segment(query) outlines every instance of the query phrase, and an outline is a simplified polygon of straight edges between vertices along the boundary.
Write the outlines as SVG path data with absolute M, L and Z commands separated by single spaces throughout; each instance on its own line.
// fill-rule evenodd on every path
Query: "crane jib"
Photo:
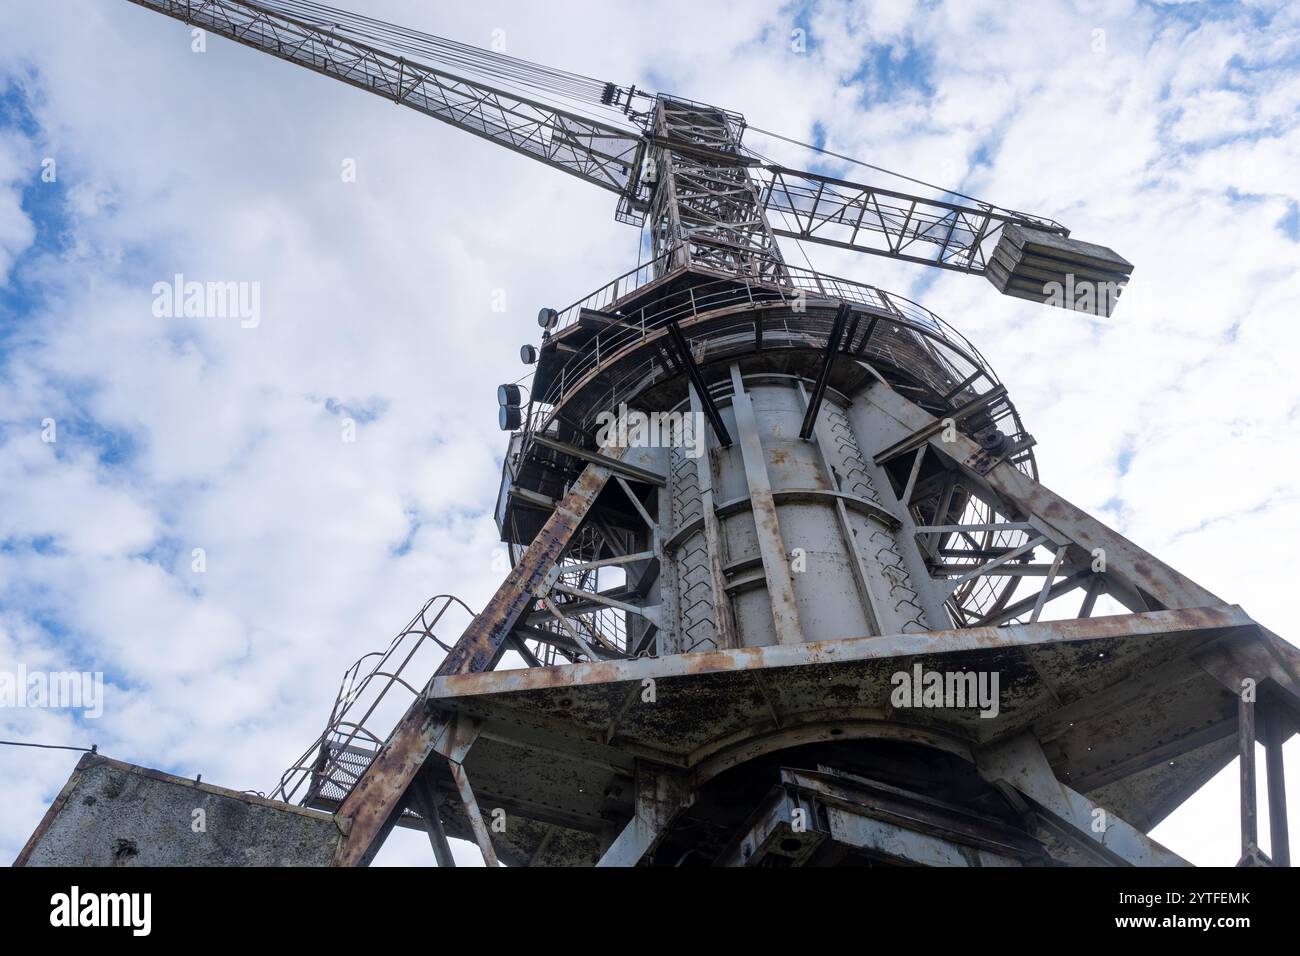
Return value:
M 394 101 L 617 193 L 624 191 L 631 177 L 641 143 L 641 132 L 615 126 L 501 87 L 471 79 L 383 51 L 325 28 L 289 17 L 260 4 L 231 0 L 129 0 L 131 2 Z
M 685 258 L 698 257 L 700 266 L 747 275 L 780 275 L 784 267 L 777 236 L 984 276 L 1003 294 L 1090 311 L 1058 293 L 1081 283 L 1122 290 L 1133 266 L 1108 247 L 1075 241 L 1060 223 L 978 202 L 963 204 L 948 197 L 968 198 L 924 184 L 941 195 L 926 197 L 791 169 L 764 161 L 739 143 L 746 124 L 741 114 L 675 97 L 659 96 L 535 64 L 301 0 L 129 0 L 139 5 L 391 100 L 620 195 L 617 219 L 636 225 L 655 218 L 655 241 L 666 249 L 684 240 Z M 695 184 L 705 184 L 705 195 L 732 195 L 735 223 L 715 216 L 708 202 L 694 203 Z M 583 113 L 620 110 L 634 125 L 628 128 Z M 637 97 L 652 103 L 648 111 L 633 111 Z M 547 101 L 547 96 L 574 104 L 573 109 Z

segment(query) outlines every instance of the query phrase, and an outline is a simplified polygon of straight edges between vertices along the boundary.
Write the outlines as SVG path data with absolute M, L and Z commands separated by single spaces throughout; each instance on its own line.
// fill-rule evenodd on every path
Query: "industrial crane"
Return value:
M 512 433 L 496 518 L 513 558 L 510 575 L 453 647 L 387 739 L 346 716 L 355 694 L 342 694 L 329 728 L 275 793 L 296 800 L 296 781 L 309 781 L 305 803 L 349 821 L 335 863 L 366 864 L 395 824 L 427 826 L 440 863 L 450 859 L 442 820 L 497 860 L 462 764 L 480 719 L 432 707 L 439 681 L 492 670 L 510 650 L 528 665 L 611 662 L 817 641 L 845 634 L 905 635 L 1039 618 L 1045 602 L 1086 586 L 1085 619 L 1102 591 L 1137 611 L 1150 607 L 1142 583 L 1090 571 L 1077 540 L 1033 516 L 1025 490 L 1036 477 L 1029 436 L 991 369 L 965 339 L 922 307 L 869 286 L 801 270 L 783 258 L 778 239 L 805 241 L 985 277 L 1001 294 L 1108 316 L 1133 267 L 1109 248 L 1074 240 L 1063 225 L 903 177 L 929 195 L 859 183 L 773 163 L 744 143 L 747 121 L 738 112 L 535 64 L 304 0 L 130 0 L 157 12 L 352 85 L 535 159 L 616 195 L 616 220 L 647 230 L 651 260 L 561 313 L 541 309 L 542 347 L 523 346 L 523 360 L 536 366 L 526 415 L 514 384 L 500 387 L 501 426 Z M 597 412 L 646 395 L 657 409 L 688 407 L 708 422 L 720 460 L 674 458 L 671 483 L 662 469 L 611 454 L 590 436 Z M 844 617 L 801 614 L 779 526 L 811 501 L 843 547 L 842 575 L 823 577 Z M 538 826 L 575 829 L 572 859 L 591 859 L 590 828 L 611 810 L 588 805 L 598 792 L 616 801 L 622 783 L 566 790 L 544 800 Z M 764 401 L 783 403 L 779 416 L 802 415 L 796 443 L 773 452 L 774 474 L 769 476 L 762 442 L 790 441 L 794 428 L 761 435 L 749 392 L 766 388 Z M 397 681 L 386 663 L 408 636 L 423 642 L 451 600 L 434 598 L 395 642 L 372 676 Z M 854 389 L 898 406 L 857 404 L 876 454 L 859 452 L 844 404 Z M 942 421 L 960 424 L 958 463 L 929 450 Z M 512 858 L 539 858 L 551 836 L 525 828 Z M 1035 597 L 1012 601 L 1018 582 L 1036 573 L 1046 581 Z M 590 580 L 610 566 L 625 576 L 622 588 L 603 591 Z M 610 854 L 640 860 L 650 845 L 616 843 Z M 667 597 L 667 568 L 691 599 Z M 1051 565 L 1027 564 L 1034 550 L 1051 546 Z M 818 297 L 818 316 L 805 315 L 804 292 Z M 437 776 L 435 754 L 449 760 L 451 777 Z M 726 536 L 742 524 L 730 561 Z M 554 759 L 542 747 L 539 774 Z M 872 376 L 892 389 L 870 391 Z M 747 380 L 740 355 L 758 375 Z M 910 415 L 914 431 L 896 433 Z
M 616 219 L 639 227 L 647 224 L 659 272 L 689 264 L 730 274 L 781 281 L 785 270 L 778 237 L 807 241 L 985 277 L 1003 294 L 1107 315 L 1133 267 L 1109 248 L 1073 240 L 1062 224 L 933 188 L 930 197 L 843 180 L 765 161 L 742 142 L 747 123 L 740 113 L 542 66 L 303 0 L 130 0 L 139 5 L 383 97 L 532 158 L 618 195 Z

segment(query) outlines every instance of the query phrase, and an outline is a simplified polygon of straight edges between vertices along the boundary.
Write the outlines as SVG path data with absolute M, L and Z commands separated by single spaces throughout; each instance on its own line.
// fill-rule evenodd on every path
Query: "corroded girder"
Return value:
M 423 694 L 415 700 L 364 774 L 340 806 L 337 814 L 348 831 L 335 856 L 334 865 L 363 865 L 369 862 L 402 811 L 409 788 L 433 753 L 439 752 L 454 760 L 456 728 L 430 712 Z M 486 607 L 473 621 L 436 672 L 440 676 L 490 670 L 522 614 L 532 606 L 536 592 L 567 547 L 612 473 L 607 467 L 590 463 L 572 487 L 524 555 L 508 575 Z

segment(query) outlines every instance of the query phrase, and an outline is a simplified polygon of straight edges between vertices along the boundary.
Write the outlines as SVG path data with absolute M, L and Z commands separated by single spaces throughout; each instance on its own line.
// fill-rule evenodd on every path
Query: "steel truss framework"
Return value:
M 743 119 L 716 108 L 661 96 L 656 99 L 652 141 L 655 145 L 654 187 L 650 215 L 653 254 L 664 270 L 689 264 L 756 279 L 782 279 L 783 261 L 774 235 L 761 208 L 756 185 L 750 174 L 750 162 L 740 150 Z
M 974 206 L 924 198 L 785 167 L 765 165 L 755 169 L 760 213 L 771 217 L 776 235 L 973 274 L 985 274 L 1006 225 L 1015 223 L 1054 235 L 1068 235 L 1068 230 L 1052 220 L 1001 210 L 988 206 Z
M 382 50 L 351 36 L 342 25 L 315 23 L 256 0 L 129 0 L 134 3 L 408 107 L 620 195 L 616 219 L 638 226 L 649 218 L 655 253 L 676 249 L 665 269 L 691 262 L 740 277 L 782 280 L 784 266 L 777 235 L 989 277 L 1002 292 L 1082 310 L 1109 312 L 1112 303 L 1066 301 L 1046 294 L 1047 286 L 1077 273 L 1081 280 L 1106 280 L 1121 289 L 1132 266 L 1107 249 L 1068 241 L 1069 231 L 1056 221 L 989 205 L 918 196 L 763 162 L 741 146 L 745 119 L 736 113 L 674 97 L 656 95 L 652 107 L 638 114 L 630 104 L 645 93 L 615 89 L 630 119 L 627 126 L 612 124 Z M 1027 256 L 1005 233 L 1011 224 L 1028 231 L 1038 257 Z M 1001 270 L 993 275 L 995 252 L 1000 254 Z
M 640 132 L 600 122 L 389 54 L 336 32 L 240 0 L 130 0 L 143 6 L 406 106 L 611 191 L 623 193 L 639 163 L 643 140 Z
M 967 396 L 970 380 L 944 382 L 941 419 L 908 398 L 881 380 L 865 389 L 879 427 L 861 450 L 886 484 L 877 503 L 832 489 L 839 535 L 851 542 L 850 506 L 901 547 L 904 560 L 856 566 L 854 581 L 870 610 L 872 632 L 859 638 L 805 643 L 803 615 L 791 585 L 787 546 L 744 378 L 732 363 L 728 383 L 748 494 L 722 503 L 705 466 L 698 469 L 701 513 L 690 534 L 668 533 L 659 488 L 669 477 L 656 457 L 602 455 L 548 433 L 564 490 L 555 500 L 533 494 L 546 519 L 499 588 L 418 693 L 399 667 L 375 678 L 405 684 L 416 696 L 390 734 L 382 739 L 357 720 L 340 748 L 324 737 L 309 789 L 318 805 L 330 804 L 344 832 L 334 863 L 366 864 L 395 824 L 424 826 L 440 864 L 451 862 L 448 834 L 474 839 L 488 864 L 520 861 L 520 846 L 493 836 L 475 788 L 546 829 L 524 862 L 576 833 L 596 834 L 603 864 L 642 863 L 671 841 L 676 820 L 695 811 L 714 777 L 756 755 L 843 734 L 862 740 L 902 735 L 962 757 L 1026 824 L 1022 830 L 829 769 L 780 775 L 777 792 L 716 858 L 739 863 L 776 859 L 772 845 L 793 863 L 850 853 L 915 862 L 1029 863 L 1049 846 L 1054 857 L 1140 864 L 1180 862 L 1139 828 L 1223 757 L 1220 745 L 1231 736 L 1242 756 L 1242 861 L 1284 863 L 1287 858 L 1280 747 L 1300 716 L 1297 652 L 1232 608 L 1045 488 L 1022 469 L 1031 439 L 997 432 L 1002 388 Z M 661 281 L 695 268 L 729 281 L 760 318 L 742 331 L 761 352 L 772 337 L 750 285 L 793 289 L 796 281 L 777 244 L 778 235 L 988 276 L 1003 293 L 1043 299 L 1048 285 L 1076 273 L 1123 281 L 1131 266 L 1108 249 L 1074 242 L 1056 222 L 993 207 L 917 197 L 760 162 L 742 148 L 743 118 L 727 111 L 660 95 L 646 113 L 631 112 L 632 92 L 608 88 L 608 102 L 627 102 L 632 130 L 407 59 L 262 3 L 233 0 L 131 0 L 149 8 L 404 105 L 619 194 L 619 219 L 650 223 L 654 274 Z M 1004 655 L 1027 673 L 1027 704 L 1009 718 L 952 732 L 855 710 L 831 717 L 798 708 L 800 675 L 822 666 L 861 683 L 890 661 L 959 653 Z M 1194 684 L 1190 672 L 1241 699 L 1230 720 L 1207 705 L 1194 732 L 1171 717 L 1172 741 L 1148 741 L 1102 765 L 1074 749 L 1068 729 L 1144 700 L 1156 689 Z M 689 540 L 715 541 L 728 508 L 753 513 L 758 555 L 739 568 L 722 565 L 711 543 L 693 586 L 702 624 L 693 644 L 672 633 L 677 616 L 655 599 L 657 575 Z M 487 771 L 513 743 L 512 759 L 554 762 L 578 779 L 590 765 L 612 768 L 634 782 L 630 799 L 589 794 L 567 806 L 515 792 Z M 726 739 L 698 738 L 711 730 L 673 700 L 663 709 L 676 736 L 665 740 L 637 702 L 645 681 L 669 683 L 697 705 L 720 695 L 696 685 L 726 684 L 728 705 L 757 707 Z M 803 438 L 828 447 L 824 390 L 842 337 L 849 353 L 862 317 L 839 311 L 820 377 L 800 387 Z M 742 648 L 734 618 L 739 593 L 764 589 L 777 644 Z M 1253 743 L 1258 732 L 1267 745 L 1274 859 L 1260 853 L 1255 825 Z M 1145 799 L 1112 788 L 1190 754 L 1201 754 L 1198 771 L 1174 771 Z M 1156 678 L 1130 666 L 1111 681 L 1096 662 L 1118 656 L 1126 643 L 1143 648 Z M 1098 793 L 1110 793 L 1138 816 L 1092 832 Z M 692 379 L 691 408 L 711 413 L 718 447 L 730 443 L 705 382 Z M 673 319 L 677 371 L 690 374 L 696 361 Z M 854 354 L 860 357 L 878 324 L 893 323 L 891 307 L 869 319 Z M 427 646 L 434 625 L 419 616 L 406 633 Z M 1046 619 L 1081 591 L 1079 609 L 1063 621 Z M 1264 687 L 1260 721 L 1242 681 Z M 544 732 L 527 729 L 540 705 L 552 709 Z M 1094 618 L 1103 596 L 1130 613 Z M 586 388 L 607 371 L 598 344 Z M 1063 670 L 1082 691 L 1067 694 L 1052 678 Z M 814 825 L 794 835 L 795 810 L 811 814 Z M 817 338 L 785 316 L 784 335 Z M 897 821 L 907 815 L 928 821 L 920 835 Z M 910 357 L 925 363 L 936 347 L 926 339 Z M 1184 639 L 1193 650 L 1169 655 L 1169 638 Z M 1007 584 L 1042 579 L 1025 597 Z M 500 671 L 507 654 L 525 667 Z M 616 327 L 627 317 L 595 315 Z
M 895 427 L 872 456 L 899 469 L 913 534 L 930 560 L 932 574 L 954 588 L 996 574 L 1043 580 L 1031 595 L 948 630 L 805 645 L 797 639 L 799 615 L 781 581 L 783 544 L 776 540 L 762 563 L 774 615 L 795 639 L 767 648 L 737 648 L 726 621 L 726 574 L 718 567 L 712 587 L 719 589 L 717 651 L 646 659 L 663 618 L 639 596 L 673 547 L 644 503 L 658 480 L 632 448 L 622 457 L 591 460 L 485 610 L 466 632 L 337 811 L 348 832 L 335 861 L 343 866 L 367 862 L 406 809 L 425 821 L 440 861 L 445 859 L 445 826 L 434 798 L 435 778 L 451 773 L 467 825 L 491 864 L 499 858 L 464 766 L 482 732 L 498 740 L 503 731 L 484 710 L 460 705 L 496 695 L 613 684 L 627 688 L 602 737 L 608 745 L 638 721 L 636 701 L 647 679 L 663 681 L 706 672 L 748 675 L 779 697 L 783 668 L 857 657 L 909 659 L 919 653 L 954 653 L 975 648 L 1020 648 L 1033 669 L 1050 646 L 1096 642 L 1186 634 L 1198 652 L 1194 663 L 1166 662 L 1157 673 L 1187 666 L 1237 694 L 1246 678 L 1267 689 L 1260 736 L 1268 745 L 1274 860 L 1262 856 L 1253 824 L 1242 824 L 1245 862 L 1286 863 L 1286 819 L 1281 797 L 1280 744 L 1300 719 L 1300 655 L 1246 617 L 964 435 L 945 432 L 940 421 L 882 384 L 869 389 L 870 400 Z M 921 836 L 899 828 L 882 806 L 881 785 L 840 776 L 782 778 L 781 792 L 728 852 L 732 862 L 758 863 L 801 800 L 817 810 L 817 825 L 800 842 L 796 863 L 851 853 L 879 857 L 883 846 L 902 847 L 891 859 L 912 863 L 968 860 L 973 846 L 981 865 L 1033 862 L 1047 845 L 1059 859 L 1166 866 L 1182 861 L 1115 815 L 1102 835 L 1091 826 L 1101 805 L 1084 795 L 1108 778 L 1076 761 L 1077 784 L 1064 783 L 1047 760 L 1053 734 L 1042 731 L 1043 721 L 1083 720 L 1151 691 L 1152 679 L 1128 675 L 1120 683 L 1057 702 L 1040 718 L 970 751 L 980 774 L 1021 808 L 1038 849 L 988 843 L 996 825 L 974 834 L 959 808 L 928 807 L 933 824 Z M 624 757 L 636 782 L 631 820 L 605 843 L 604 865 L 644 863 L 693 803 L 709 773 L 706 765 L 641 758 L 633 746 Z M 1165 746 L 1127 768 L 1134 773 L 1240 731 L 1254 743 L 1254 700 L 1242 702 L 1236 723 Z M 627 585 L 602 594 L 561 583 L 573 571 L 613 565 L 628 568 Z M 940 505 L 958 483 L 986 506 L 982 522 L 945 519 Z M 574 622 L 608 608 L 634 619 L 621 645 Z M 567 667 L 491 671 L 512 649 L 537 664 L 536 649 L 548 646 L 573 663 Z M 636 516 L 639 528 L 614 530 L 596 502 L 607 486 Z M 1254 759 L 1243 765 L 1243 819 L 1254 820 Z M 1082 591 L 1082 601 L 1066 620 L 1044 620 L 1044 610 Z M 1117 600 L 1131 614 L 1091 618 L 1102 594 Z M 916 481 L 922 459 L 943 469 L 923 485 Z M 1020 544 L 990 546 L 988 535 L 1014 535 Z M 855 805 L 844 794 L 865 789 L 877 796 Z M 914 803 L 919 798 L 893 792 L 888 800 Z M 546 633 L 536 627 L 549 617 L 558 625 Z M 605 525 L 595 538 L 579 531 Z

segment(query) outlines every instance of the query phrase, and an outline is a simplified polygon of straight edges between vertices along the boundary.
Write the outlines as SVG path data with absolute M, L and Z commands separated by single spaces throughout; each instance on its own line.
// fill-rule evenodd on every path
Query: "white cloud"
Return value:
M 215 38 L 196 56 L 183 26 L 124 3 L 64 3 L 55 8 L 0 7 L 0 60 L 30 95 L 40 136 L 0 135 L 0 279 L 36 236 L 18 200 L 45 153 L 58 158 L 69 243 L 21 268 L 48 291 L 0 380 L 0 538 L 49 539 L 40 551 L 0 552 L 0 585 L 24 602 L 7 610 L 0 652 L 68 657 L 122 675 L 103 720 L 88 728 L 56 714 L 26 714 L 10 734 L 82 744 L 91 736 L 109 753 L 239 787 L 267 787 L 320 728 L 343 666 L 388 639 L 435 590 L 481 605 L 497 582 L 491 510 L 503 448 L 492 399 L 495 383 L 518 379 L 517 345 L 535 340 L 537 307 L 566 305 L 631 266 L 637 235 L 613 221 L 613 197 L 423 117 Z M 930 275 L 894 262 L 809 248 L 817 265 L 917 297 L 969 335 L 1003 375 L 1036 438 L 1044 482 L 1086 508 L 1122 498 L 1121 531 L 1277 630 L 1288 620 L 1287 594 L 1276 586 L 1300 512 L 1287 466 L 1297 435 L 1297 244 L 1274 227 L 1297 194 L 1300 25 L 1283 4 L 1263 42 L 1244 9 L 1201 24 L 1139 4 L 819 4 L 807 18 L 809 53 L 789 49 L 792 14 L 776 2 L 605 4 L 593 19 L 586 4 L 434 6 L 352 2 L 359 11 L 484 45 L 501 26 L 512 54 L 623 82 L 666 76 L 673 92 L 741 109 L 756 126 L 806 138 L 820 124 L 832 148 L 1005 203 L 1067 221 L 1080 238 L 1111 244 L 1138 265 L 1132 296 L 1106 328 L 993 294 L 983 279 Z M 260 283 L 262 323 L 154 318 L 150 288 L 179 271 L 189 278 Z M 25 782 L 0 813 L 0 851 L 14 852 L 66 775 L 74 758 L 0 751 L 0 768 Z M 1173 819 L 1174 848 L 1191 855 L 1228 852 L 1203 821 L 1224 808 L 1220 799 Z M 87 417 L 131 440 L 129 463 L 114 466 L 74 423 Z M 373 411 L 350 444 L 340 440 L 341 409 Z M 927 88 L 910 88 L 900 50 L 912 46 Z M 65 642 L 52 642 L 23 612 L 61 621 Z M 893 81 L 860 69 L 888 45 Z M 428 847 L 402 838 L 390 856 L 424 862 Z M 43 417 L 64 422 L 55 447 L 38 437 Z M 1121 477 L 1116 460 L 1127 435 L 1135 454 Z M 787 146 L 762 143 L 784 161 L 807 161 Z M 192 548 L 206 550 L 207 572 L 190 572 Z M 493 289 L 506 290 L 509 312 L 490 311 Z M 356 160 L 358 183 L 341 181 L 343 160 Z
M 35 228 L 31 218 L 22 210 L 21 191 L 23 182 L 30 177 L 34 158 L 31 144 L 21 135 L 12 131 L 0 131 L 0 282 L 5 280 L 16 257 L 29 247 L 35 238 Z

